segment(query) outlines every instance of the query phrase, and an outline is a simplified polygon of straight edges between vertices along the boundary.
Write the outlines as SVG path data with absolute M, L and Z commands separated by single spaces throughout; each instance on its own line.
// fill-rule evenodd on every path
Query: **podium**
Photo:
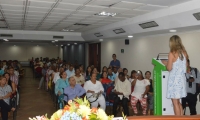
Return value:
M 152 60 L 152 64 L 154 65 L 153 73 L 154 89 L 154 115 L 174 115 L 173 105 L 171 101 L 171 99 L 167 99 L 166 94 L 167 96 L 167 84 L 169 73 L 166 68 L 166 67 L 162 62 L 162 60 L 168 60 L 168 58 L 167 57 L 163 58 L 159 58 L 160 54 L 159 54 L 157 58 L 153 58 Z

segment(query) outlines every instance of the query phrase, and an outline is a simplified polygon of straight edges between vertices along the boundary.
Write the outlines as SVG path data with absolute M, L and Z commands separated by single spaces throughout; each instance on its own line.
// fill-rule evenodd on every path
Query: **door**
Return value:
M 94 44 L 89 44 L 89 64 L 90 66 L 93 65 L 96 67 L 99 72 L 100 72 L 101 66 L 101 43 L 92 43 Z

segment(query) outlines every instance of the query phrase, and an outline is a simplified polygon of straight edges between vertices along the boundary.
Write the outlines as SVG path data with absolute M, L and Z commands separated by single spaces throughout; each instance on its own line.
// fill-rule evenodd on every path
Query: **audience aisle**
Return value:
M 47 113 L 47 114 L 49 117 L 55 112 L 55 108 L 53 104 L 52 100 L 48 92 L 47 92 L 43 90 L 39 90 L 37 89 L 38 87 L 39 80 L 33 78 L 33 74 L 31 68 L 27 67 L 25 67 L 25 73 L 24 77 L 20 79 L 20 84 L 21 88 L 20 95 L 21 100 L 20 101 L 20 109 L 18 109 L 17 118 L 17 120 L 28 120 L 29 117 L 33 117 L 39 115 L 43 115 Z

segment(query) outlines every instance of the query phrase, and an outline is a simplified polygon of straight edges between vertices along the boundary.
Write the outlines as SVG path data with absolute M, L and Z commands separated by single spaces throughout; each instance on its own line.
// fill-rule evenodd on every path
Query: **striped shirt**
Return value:
M 10 80 L 16 84 L 17 86 L 18 84 L 18 76 L 14 75 L 10 75 Z

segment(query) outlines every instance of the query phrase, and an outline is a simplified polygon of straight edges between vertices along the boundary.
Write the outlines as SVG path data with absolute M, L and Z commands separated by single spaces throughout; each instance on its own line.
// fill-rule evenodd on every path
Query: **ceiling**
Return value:
M 192 0 L 0 0 L 0 19 L 1 17 L 0 25 L 0 29 L 5 30 L 23 30 L 46 31 L 63 31 L 63 29 L 73 30 L 76 32 L 83 32 L 120 21 L 126 20 L 126 19 L 138 16 L 158 10 L 170 7 L 171 6 L 186 2 Z M 117 13 L 117 15 L 113 17 L 102 17 L 94 15 L 95 14 L 103 11 Z M 90 24 L 89 26 L 73 25 L 76 23 Z

